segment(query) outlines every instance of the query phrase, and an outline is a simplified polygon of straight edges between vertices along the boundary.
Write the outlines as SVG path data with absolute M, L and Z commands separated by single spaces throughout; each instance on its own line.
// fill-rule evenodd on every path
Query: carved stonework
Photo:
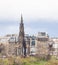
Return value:
M 24 29 L 23 18 L 21 14 L 21 20 L 20 27 L 19 38 L 19 43 L 21 46 L 21 55 L 26 56 L 26 44 L 24 38 Z

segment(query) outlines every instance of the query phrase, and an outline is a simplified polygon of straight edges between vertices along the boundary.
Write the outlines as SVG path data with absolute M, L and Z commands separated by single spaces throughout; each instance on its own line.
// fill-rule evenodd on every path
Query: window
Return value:
M 31 53 L 35 53 L 35 51 L 31 51 Z
M 38 41 L 48 41 L 48 38 L 38 38 Z
M 35 40 L 31 42 L 31 46 L 35 46 Z
M 42 32 L 41 35 L 44 36 L 46 35 L 45 32 Z

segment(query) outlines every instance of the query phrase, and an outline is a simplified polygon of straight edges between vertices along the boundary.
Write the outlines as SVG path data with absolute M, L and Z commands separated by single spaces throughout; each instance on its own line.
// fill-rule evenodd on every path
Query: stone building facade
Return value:
M 49 38 L 48 34 L 47 34 L 44 32 L 39 32 L 37 36 L 36 37 L 34 36 L 31 37 L 30 42 L 30 55 L 45 56 L 47 56 L 49 54 L 49 50 L 48 46 L 49 48 L 48 42 L 49 44 Z
M 39 32 L 38 34 L 37 41 L 37 49 L 38 47 L 37 54 L 40 56 L 47 56 L 49 53 L 49 47 L 48 49 L 49 45 L 48 47 L 49 39 L 49 37 L 47 33 L 43 32 Z

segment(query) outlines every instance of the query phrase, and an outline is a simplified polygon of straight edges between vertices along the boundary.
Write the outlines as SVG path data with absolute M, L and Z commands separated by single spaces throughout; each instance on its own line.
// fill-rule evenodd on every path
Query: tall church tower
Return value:
M 26 44 L 24 38 L 24 29 L 23 18 L 21 14 L 21 19 L 20 26 L 19 30 L 20 28 L 19 37 L 19 42 L 21 50 L 21 55 L 26 56 Z

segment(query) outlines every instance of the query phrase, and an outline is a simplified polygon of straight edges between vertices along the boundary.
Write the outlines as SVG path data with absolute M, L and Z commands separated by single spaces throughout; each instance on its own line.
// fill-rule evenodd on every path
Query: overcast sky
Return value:
M 36 34 L 40 31 L 42 31 L 47 32 L 50 36 L 54 37 L 52 36 L 57 36 L 58 38 L 58 28 L 57 30 L 58 26 L 58 0 L 0 0 L 0 36 L 8 34 L 17 33 L 18 35 L 19 29 L 20 17 L 21 13 L 22 13 L 24 21 L 25 29 L 25 33 L 28 34 L 33 35 L 31 34 Z

